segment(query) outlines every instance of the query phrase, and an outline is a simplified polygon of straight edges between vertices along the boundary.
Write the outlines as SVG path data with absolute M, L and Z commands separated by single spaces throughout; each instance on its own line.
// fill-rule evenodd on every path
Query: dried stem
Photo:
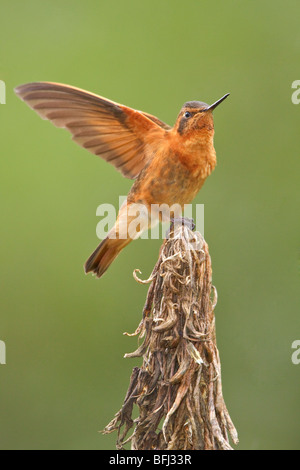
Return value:
M 104 434 L 118 430 L 117 448 L 122 450 L 127 442 L 131 442 L 131 450 L 232 450 L 227 433 L 228 431 L 234 444 L 238 443 L 237 432 L 231 420 L 222 395 L 221 366 L 216 342 L 214 308 L 216 303 L 216 290 L 212 284 L 211 260 L 209 255 L 208 246 L 199 232 L 193 232 L 185 225 L 171 227 L 169 238 L 165 240 L 161 248 L 159 258 L 149 279 L 145 282 L 139 279 L 135 270 L 134 277 L 138 282 L 150 284 L 141 322 L 134 334 L 144 339 L 138 349 L 124 357 L 143 357 L 143 366 L 134 368 L 130 380 L 130 384 L 122 408 L 104 430 Z M 139 407 L 139 417 L 134 421 L 132 415 L 134 403 Z M 133 428 L 132 434 L 128 437 L 128 433 Z

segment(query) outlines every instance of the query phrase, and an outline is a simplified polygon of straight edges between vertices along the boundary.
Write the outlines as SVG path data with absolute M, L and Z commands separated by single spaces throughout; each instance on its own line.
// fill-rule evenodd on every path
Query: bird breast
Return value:
M 189 155 L 170 149 L 167 153 L 157 152 L 149 163 L 141 173 L 133 186 L 128 198 L 129 201 L 143 203 L 147 205 L 156 204 L 169 204 L 167 205 L 179 204 L 182 206 L 192 201 L 204 183 L 205 179 L 211 172 L 215 164 L 215 153 L 207 155 L 201 154 L 201 159 L 198 154 L 193 153 Z

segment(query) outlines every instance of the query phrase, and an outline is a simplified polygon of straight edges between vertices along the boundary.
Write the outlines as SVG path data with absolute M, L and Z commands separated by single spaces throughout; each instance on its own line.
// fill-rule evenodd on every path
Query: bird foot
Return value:
M 170 227 L 167 231 L 166 234 L 166 238 L 168 238 L 170 237 L 170 233 L 174 231 L 176 227 L 181 226 L 186 226 L 191 230 L 193 231 L 194 230 L 196 226 L 193 219 L 185 218 L 187 217 L 183 217 L 181 218 L 171 218 L 170 221 Z

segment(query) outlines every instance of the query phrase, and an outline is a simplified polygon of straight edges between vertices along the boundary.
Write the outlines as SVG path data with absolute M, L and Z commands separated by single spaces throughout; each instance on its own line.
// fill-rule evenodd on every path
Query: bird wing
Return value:
M 157 117 L 145 112 L 142 112 L 140 111 L 143 115 L 157 124 L 162 128 L 166 130 L 170 130 L 171 128 L 171 126 L 170 126 L 164 122 L 157 118 Z
M 136 178 L 149 160 L 153 152 L 145 150 L 151 141 L 148 137 L 150 133 L 158 137 L 163 135 L 170 127 L 154 116 L 133 109 L 80 89 L 66 85 L 48 82 L 37 82 L 19 86 L 15 90 L 16 94 L 23 100 L 44 119 L 48 119 L 58 127 L 66 128 L 73 136 L 74 141 L 92 153 L 98 155 L 113 165 L 125 176 L 132 179 Z

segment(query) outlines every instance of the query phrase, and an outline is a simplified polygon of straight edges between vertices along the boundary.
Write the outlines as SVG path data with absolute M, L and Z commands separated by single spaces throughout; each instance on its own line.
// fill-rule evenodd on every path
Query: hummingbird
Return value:
M 85 263 L 85 273 L 92 272 L 99 278 L 103 275 L 122 249 L 142 232 L 163 218 L 162 213 L 155 212 L 154 221 L 150 220 L 149 213 L 152 206 L 166 205 L 170 207 L 176 206 L 183 210 L 184 206 L 192 201 L 216 165 L 216 154 L 214 146 L 214 131 L 213 110 L 228 97 L 229 93 L 210 105 L 200 101 L 189 101 L 182 106 L 173 128 L 150 113 L 139 111 L 76 87 L 52 82 L 35 82 L 18 86 L 15 90 L 16 94 L 43 118 L 51 121 L 55 126 L 67 129 L 72 134 L 74 142 L 110 163 L 126 177 L 135 180 L 125 202 L 121 207 L 115 223 L 105 239 L 101 242 Z M 146 208 L 144 213 L 140 214 L 138 235 L 129 233 L 128 227 L 137 215 L 131 209 L 136 205 Z

